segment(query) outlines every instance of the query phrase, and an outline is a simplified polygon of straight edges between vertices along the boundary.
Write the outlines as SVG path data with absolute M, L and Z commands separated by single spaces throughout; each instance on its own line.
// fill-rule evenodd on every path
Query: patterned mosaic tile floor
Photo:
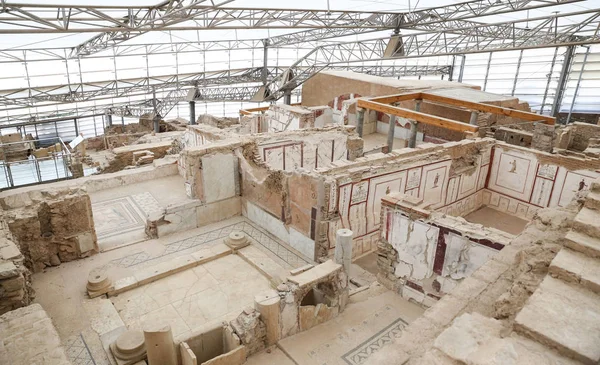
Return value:
M 68 357 L 70 361 L 73 365 L 97 365 L 88 347 L 82 334 L 80 334 L 69 338 L 65 341 L 65 349 Z
M 148 192 L 144 192 L 139 194 L 103 201 L 92 204 L 93 213 L 97 236 L 99 240 L 137 230 L 143 230 L 145 226 L 146 216 L 152 212 L 159 211 L 163 209 L 152 195 Z
M 358 302 L 351 303 L 339 317 L 309 330 L 287 338 L 280 341 L 281 348 L 299 365 L 360 365 L 365 363 L 369 358 L 383 347 L 391 343 L 400 336 L 409 323 L 422 315 L 423 309 L 403 299 L 391 291 L 373 291 L 369 289 Z
M 393 342 L 395 339 L 400 338 L 403 331 L 407 324 L 402 318 L 398 318 L 389 325 L 358 346 L 341 357 L 349 365 L 358 365 L 362 364 L 374 353 L 378 351 L 383 347 Z
M 297 253 L 273 237 L 267 232 L 246 220 L 241 222 L 235 223 L 188 238 L 165 245 L 166 249 L 161 255 L 152 255 L 144 251 L 137 252 L 111 261 L 108 266 L 118 266 L 128 268 L 153 260 L 161 258 L 211 242 L 225 238 L 233 231 L 242 231 L 248 235 L 252 242 L 262 246 L 294 268 L 300 267 L 310 263 L 310 260 Z

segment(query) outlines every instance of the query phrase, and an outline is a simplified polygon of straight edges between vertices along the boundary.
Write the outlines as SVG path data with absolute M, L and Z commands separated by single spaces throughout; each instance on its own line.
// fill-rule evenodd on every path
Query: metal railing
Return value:
M 70 168 L 72 161 L 72 155 L 68 146 L 58 137 L 34 140 L 30 140 L 0 144 L 0 150 L 2 153 L 2 161 L 0 161 L 0 190 L 1 190 L 56 181 L 73 178 Z M 49 155 L 42 157 L 35 157 L 35 151 L 40 151 L 40 148 L 45 148 Z M 28 156 L 28 149 L 31 149 L 33 158 Z M 60 146 L 60 151 L 56 146 Z M 24 160 L 22 156 L 26 156 Z

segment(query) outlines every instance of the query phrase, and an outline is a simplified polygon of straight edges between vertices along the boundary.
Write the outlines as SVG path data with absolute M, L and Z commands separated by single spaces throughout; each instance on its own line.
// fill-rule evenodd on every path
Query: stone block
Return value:
M 473 277 L 468 277 L 461 281 L 458 286 L 451 290 L 450 294 L 454 297 L 465 300 L 470 300 L 478 296 L 482 292 L 486 289 L 489 283 Z
M 429 319 L 433 322 L 442 327 L 447 325 L 465 308 L 468 303 L 466 300 L 456 298 L 450 295 L 446 295 L 435 305 L 426 311 L 423 316 Z
M 597 364 L 600 360 L 600 296 L 585 289 L 576 287 L 554 278 L 547 276 L 515 318 L 515 329 L 539 342 L 557 348 L 563 354 L 581 361 L 586 364 Z
M 0 285 L 4 291 L 8 292 L 19 291 L 23 289 L 25 285 L 25 280 L 23 276 L 19 275 L 17 277 L 5 280 L 0 281 Z
M 582 253 L 588 256 L 596 258 L 600 258 L 600 239 L 592 237 L 582 233 L 572 230 L 567 233 L 564 242 L 565 246 L 574 250 Z
M 300 274 L 314 267 L 314 265 L 310 264 L 308 264 L 301 267 L 291 270 L 290 269 L 290 274 L 293 276 Z
M 18 248 L 15 244 L 11 242 L 7 242 L 8 244 L 0 249 L 0 259 L 7 260 L 12 260 L 20 258 L 22 256 L 21 253 Z
M 466 363 L 470 355 L 478 350 L 480 344 L 488 342 L 495 339 L 498 339 L 503 328 L 502 323 L 494 319 L 488 318 L 476 313 L 471 314 L 465 313 L 453 321 L 451 326 L 442 332 L 434 341 L 434 346 L 452 358 Z
M 242 209 L 241 197 L 237 196 L 217 202 L 200 206 L 197 207 L 197 226 L 199 227 L 207 225 L 211 223 L 218 222 L 222 220 L 241 215 Z
M 552 261 L 549 270 L 551 275 L 565 281 L 580 285 L 600 295 L 600 260 L 595 259 L 578 252 L 571 250 L 567 248 L 563 248 Z
M 600 225 L 597 224 L 600 220 L 600 212 L 595 210 L 584 207 L 576 216 L 573 222 L 573 229 L 579 233 L 585 234 L 591 237 L 600 238 Z
M 77 236 L 77 242 L 79 251 L 81 254 L 96 250 L 96 243 L 94 240 L 92 233 L 88 232 L 81 234 Z
M 2 280 L 12 278 L 18 276 L 19 274 L 17 269 L 13 262 L 7 261 L 3 261 L 5 262 L 0 262 L 0 280 Z
M 319 280 L 337 272 L 342 269 L 342 265 L 337 264 L 332 261 L 333 260 L 329 260 L 305 272 L 295 276 L 288 277 L 288 280 L 299 285 L 301 287 L 306 287 L 314 283 Z
M 541 344 L 515 334 L 505 337 L 503 335 L 504 330 L 502 322 L 481 315 L 477 313 L 464 314 L 453 322 L 452 326 L 445 330 L 434 342 L 434 346 L 450 357 L 461 364 L 484 365 L 519 364 L 558 364 L 571 365 L 580 364 L 577 361 L 563 357 L 551 349 Z
M 502 274 L 508 270 L 509 265 L 500 261 L 490 260 L 487 262 L 473 273 L 472 276 L 473 277 L 489 283 L 496 281 Z

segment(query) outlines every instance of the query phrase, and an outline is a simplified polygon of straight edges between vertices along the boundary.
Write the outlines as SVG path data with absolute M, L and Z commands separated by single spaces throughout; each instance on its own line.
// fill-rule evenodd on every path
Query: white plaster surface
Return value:
M 257 224 L 282 241 L 288 244 L 312 261 L 314 259 L 315 245 L 314 241 L 304 235 L 293 228 L 286 228 L 283 222 L 268 213 L 251 202 L 245 201 L 244 215 L 253 222 Z
M 394 248 L 398 251 L 398 259 L 411 267 L 411 273 L 410 277 L 417 280 L 421 280 L 431 276 L 433 273 L 433 262 L 435 255 L 435 249 L 439 232 L 439 228 L 420 222 L 412 222 L 407 218 L 399 214 L 395 214 L 393 218 L 390 242 Z
M 450 277 L 455 280 L 464 278 L 469 276 L 476 270 L 490 259 L 497 251 L 470 241 L 468 238 L 452 233 L 448 233 L 445 238 L 446 246 L 446 250 L 442 275 Z
M 234 164 L 237 163 L 236 157 L 230 154 L 217 154 L 202 157 L 202 172 L 204 195 L 205 199 L 208 203 L 221 200 L 235 196 L 236 192 L 235 182 L 238 180 L 234 176 L 236 170 Z

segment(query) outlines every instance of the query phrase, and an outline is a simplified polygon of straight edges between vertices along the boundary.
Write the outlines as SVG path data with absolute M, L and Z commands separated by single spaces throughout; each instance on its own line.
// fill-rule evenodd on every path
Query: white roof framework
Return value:
M 221 102 L 275 101 L 298 90 L 304 81 L 322 69 L 346 69 L 393 77 L 440 77 L 479 83 L 486 89 L 497 81 L 489 76 L 493 53 L 514 50 L 516 71 L 505 79 L 514 86 L 503 92 L 519 95 L 519 86 L 527 84 L 527 74 L 520 68 L 541 48 L 552 52 L 538 51 L 545 59 L 542 67 L 545 79 L 530 71 L 531 78 L 540 79 L 535 95 L 531 95 L 532 107 L 557 114 L 563 107 L 563 98 L 572 94 L 585 99 L 594 87 L 583 81 L 576 91 L 568 91 L 574 76 L 571 64 L 590 45 L 592 56 L 585 59 L 595 65 L 597 45 L 600 41 L 600 0 L 477 0 L 439 5 L 439 1 L 421 0 L 419 9 L 409 9 L 407 3 L 366 0 L 346 1 L 305 0 L 305 10 L 275 0 L 166 0 L 161 2 L 129 1 L 127 5 L 111 0 L 95 5 L 83 0 L 57 0 L 47 3 L 21 0 L 23 2 L 1 1 L 0 6 L 0 118 L 0 132 L 7 128 L 109 114 L 132 117 L 151 112 L 164 116 L 180 112 L 179 106 L 191 89 L 195 90 L 196 100 L 204 103 Z M 464 68 L 478 54 L 489 56 L 488 73 Z M 591 111 L 583 104 L 581 111 Z

